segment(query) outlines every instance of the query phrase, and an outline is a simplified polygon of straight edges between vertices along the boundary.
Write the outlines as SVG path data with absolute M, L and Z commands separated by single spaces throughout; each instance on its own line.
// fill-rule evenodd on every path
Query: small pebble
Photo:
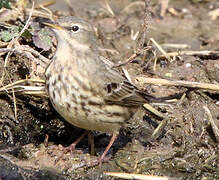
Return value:
M 172 73 L 166 73 L 165 76 L 168 77 L 172 77 Z
M 185 64 L 186 68 L 191 68 L 191 63 L 187 63 Z

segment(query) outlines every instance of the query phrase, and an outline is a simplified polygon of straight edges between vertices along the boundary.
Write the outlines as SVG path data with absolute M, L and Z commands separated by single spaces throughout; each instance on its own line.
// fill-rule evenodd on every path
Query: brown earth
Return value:
M 64 154 L 60 161 L 55 165 L 55 161 L 62 153 L 62 147 L 71 144 L 83 131 L 76 128 L 65 122 L 52 107 L 47 97 L 15 94 L 16 100 L 16 117 L 13 94 L 5 92 L 0 94 L 0 170 L 0 178 L 35 179 L 110 179 L 102 173 L 107 171 L 157 175 L 183 179 L 219 179 L 219 157 L 218 134 L 213 129 L 204 107 L 207 106 L 218 129 L 219 126 L 219 92 L 179 87 L 151 85 L 139 88 L 144 89 L 158 97 L 185 93 L 185 97 L 177 102 L 166 104 L 155 104 L 154 107 L 168 117 L 167 123 L 159 138 L 155 140 L 151 138 L 151 134 L 162 120 L 149 112 L 141 109 L 138 113 L 121 132 L 120 136 L 111 149 L 108 156 L 112 158 L 99 166 L 88 168 L 84 167 L 87 163 L 102 153 L 109 141 L 110 136 L 99 132 L 93 132 L 95 140 L 95 156 L 91 156 L 86 137 L 76 148 L 82 152 Z M 161 1 L 151 1 L 150 9 L 153 15 L 148 22 L 147 43 L 151 37 L 168 52 L 178 52 L 188 50 L 200 51 L 205 50 L 219 51 L 219 13 L 215 20 L 211 15 L 214 10 L 219 8 L 219 3 L 215 0 L 208 1 L 170 0 L 166 14 L 161 17 Z M 139 30 L 143 21 L 144 13 L 144 1 L 118 0 L 110 0 L 109 4 L 115 14 L 113 15 L 106 9 L 103 2 L 98 0 L 92 1 L 88 0 L 78 1 L 72 0 L 72 6 L 75 15 L 82 17 L 90 22 L 99 29 L 103 47 L 118 53 L 104 53 L 109 58 L 114 62 L 123 61 L 133 54 L 136 46 L 134 36 Z M 181 55 L 168 60 L 158 60 L 155 71 L 153 68 L 154 64 L 152 52 L 148 52 L 145 59 L 141 56 L 137 57 L 134 62 L 125 66 L 133 79 L 138 76 L 161 78 L 172 80 L 179 80 L 219 84 L 219 56 L 197 56 Z M 43 78 L 44 67 L 34 69 L 33 61 L 15 53 L 9 57 L 6 69 L 3 68 L 7 54 L 0 54 L 0 74 L 7 72 L 2 80 L 2 86 L 27 77 L 36 78 Z M 68 7 L 64 2 L 58 0 L 58 3 L 50 7 L 52 11 L 56 10 L 55 14 L 65 15 L 70 14 Z M 40 48 L 36 48 L 32 40 L 26 40 L 22 38 L 20 44 L 27 44 L 47 57 L 51 57 L 54 49 L 44 52 Z M 151 43 L 153 52 L 158 56 L 162 53 Z M 173 48 L 166 44 L 180 44 L 184 46 Z M 22 20 L 18 18 L 6 22 L 12 24 Z M 44 141 L 48 136 L 48 146 Z

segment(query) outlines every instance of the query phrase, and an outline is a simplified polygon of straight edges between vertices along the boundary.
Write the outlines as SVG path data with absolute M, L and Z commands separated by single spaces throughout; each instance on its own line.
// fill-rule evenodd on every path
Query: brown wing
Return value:
M 142 92 L 135 87 L 134 85 L 127 81 L 123 81 L 122 83 L 111 83 L 106 86 L 107 94 L 107 95 L 105 98 L 108 103 L 125 105 L 126 106 L 138 106 L 142 104 L 150 102 L 156 99 L 156 98 L 146 93 Z
M 104 79 L 103 83 L 104 88 L 107 92 L 105 98 L 105 99 L 108 103 L 124 105 L 125 106 L 138 106 L 145 103 L 150 102 L 156 99 L 155 97 L 148 94 L 139 90 L 136 86 L 131 83 L 126 76 L 121 73 L 118 69 L 114 68 L 112 68 L 114 64 L 110 61 L 101 56 L 100 58 L 104 64 L 104 69 L 106 69 L 101 71 L 103 72 L 107 72 L 103 74 L 101 78 Z

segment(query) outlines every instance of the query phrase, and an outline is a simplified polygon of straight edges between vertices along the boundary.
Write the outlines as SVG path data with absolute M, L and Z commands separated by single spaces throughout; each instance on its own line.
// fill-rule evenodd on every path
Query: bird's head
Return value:
M 45 22 L 44 24 L 52 28 L 57 38 L 58 44 L 59 46 L 61 43 L 62 48 L 66 48 L 63 46 L 67 46 L 69 45 L 75 48 L 84 48 L 92 46 L 92 44 L 94 44 L 96 39 L 95 32 L 92 26 L 87 22 L 79 18 L 71 16 L 66 16 L 68 17 L 64 17 L 57 20 L 56 23 L 47 23 Z

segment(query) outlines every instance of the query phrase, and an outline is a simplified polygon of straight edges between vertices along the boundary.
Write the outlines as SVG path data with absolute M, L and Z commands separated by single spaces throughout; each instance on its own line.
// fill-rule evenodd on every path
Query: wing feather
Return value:
M 106 89 L 107 94 L 106 92 L 105 101 L 111 104 L 117 104 L 125 106 L 138 106 L 156 99 L 155 97 L 150 95 L 147 93 L 140 90 L 133 84 L 129 81 L 129 79 L 116 68 L 113 68 L 113 63 L 107 59 L 103 57 L 101 57 L 102 62 L 104 62 L 106 70 L 105 71 L 104 77 L 106 81 L 104 85 L 104 89 Z

